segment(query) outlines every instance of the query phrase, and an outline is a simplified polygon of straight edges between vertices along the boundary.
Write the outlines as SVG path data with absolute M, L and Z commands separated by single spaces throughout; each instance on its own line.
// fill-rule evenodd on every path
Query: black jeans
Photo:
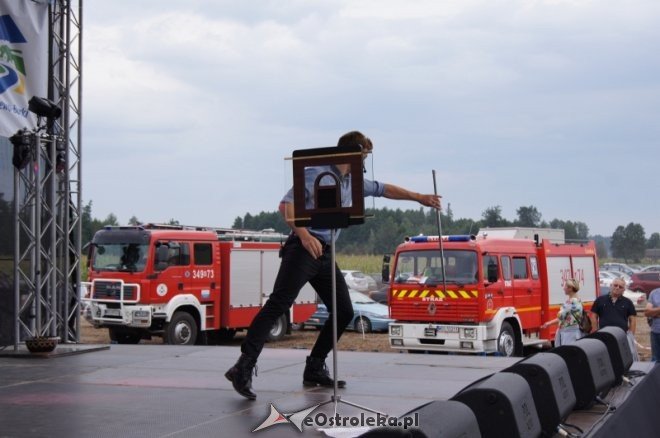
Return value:
M 319 334 L 310 355 L 324 360 L 332 349 L 333 332 L 332 327 L 332 278 L 331 249 L 329 245 L 324 245 L 323 255 L 317 259 L 313 258 L 303 246 L 299 238 L 292 235 L 285 244 L 282 250 L 282 261 L 275 282 L 273 291 L 269 298 L 252 322 L 248 330 L 246 337 L 241 346 L 241 352 L 255 359 L 259 356 L 270 331 L 277 318 L 289 310 L 304 285 L 309 282 L 326 306 L 329 312 L 329 317 Z M 337 333 L 338 339 L 354 316 L 347 286 L 339 268 L 335 263 L 337 294 Z

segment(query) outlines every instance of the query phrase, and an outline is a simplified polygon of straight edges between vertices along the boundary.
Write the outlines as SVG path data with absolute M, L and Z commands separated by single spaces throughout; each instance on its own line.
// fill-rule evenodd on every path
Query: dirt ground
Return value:
M 397 351 L 390 348 L 387 333 L 371 333 L 363 334 L 350 331 L 346 331 L 341 338 L 338 346 L 339 350 L 348 351 L 379 352 L 388 352 Z M 267 343 L 265 348 L 280 348 L 311 349 L 319 331 L 313 329 L 305 329 L 292 332 L 280 341 Z M 649 327 L 644 316 L 637 316 L 637 331 L 636 338 L 638 342 L 638 351 L 642 360 L 650 360 L 651 355 L 650 346 Z M 87 344 L 109 344 L 110 340 L 107 329 L 96 329 L 83 319 L 81 323 L 81 342 Z M 233 340 L 225 345 L 240 345 L 245 332 L 237 334 Z M 156 344 L 162 344 L 162 338 L 154 338 L 150 340 L 142 340 L 141 343 Z

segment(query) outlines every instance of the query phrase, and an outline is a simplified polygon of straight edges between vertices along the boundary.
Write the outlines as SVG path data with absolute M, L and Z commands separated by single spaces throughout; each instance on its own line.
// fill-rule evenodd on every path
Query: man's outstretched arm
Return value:
M 425 206 L 436 208 L 440 208 L 441 204 L 440 200 L 441 196 L 433 194 L 420 194 L 392 184 L 385 184 L 384 193 L 384 197 L 397 200 L 408 200 L 415 201 Z

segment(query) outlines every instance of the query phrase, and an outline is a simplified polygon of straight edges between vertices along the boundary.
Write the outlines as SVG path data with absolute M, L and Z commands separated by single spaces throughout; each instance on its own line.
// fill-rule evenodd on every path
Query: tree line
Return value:
M 566 241 L 583 241 L 593 239 L 596 243 L 599 258 L 614 258 L 638 262 L 644 258 L 644 251 L 649 248 L 660 248 L 660 233 L 654 232 L 647 240 L 643 226 L 631 222 L 627 226 L 619 225 L 611 236 L 590 235 L 588 225 L 583 222 L 556 218 L 548 221 L 542 219 L 542 215 L 535 206 L 522 206 L 516 210 L 516 218 L 511 220 L 502 217 L 502 208 L 498 205 L 486 208 L 479 219 L 463 218 L 454 218 L 450 203 L 440 216 L 441 234 L 476 234 L 481 227 L 531 227 L 564 229 Z M 405 237 L 421 234 L 438 235 L 438 216 L 436 212 L 427 208 L 403 210 L 384 208 L 365 210 L 367 217 L 364 224 L 343 229 L 337 243 L 337 252 L 344 254 L 383 254 L 392 253 L 398 244 L 404 241 Z M 263 212 L 256 214 L 247 213 L 243 216 L 236 217 L 231 227 L 237 229 L 261 230 L 270 228 L 285 234 L 289 232 L 289 228 L 279 211 Z M 84 206 L 82 214 L 83 244 L 90 241 L 96 231 L 106 225 L 119 226 L 117 218 L 113 213 L 102 220 L 92 218 L 92 201 Z M 134 216 L 128 220 L 128 225 L 138 225 L 142 222 Z M 171 218 L 167 224 L 178 225 L 178 221 Z

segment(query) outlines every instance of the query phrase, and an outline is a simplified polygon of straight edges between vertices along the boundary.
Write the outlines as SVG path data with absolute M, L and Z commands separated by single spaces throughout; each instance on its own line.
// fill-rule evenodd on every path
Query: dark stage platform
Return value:
M 33 357 L 23 354 L 14 356 L 7 347 L 0 358 L 0 437 L 260 437 L 325 436 L 316 427 L 305 427 L 301 434 L 292 423 L 279 424 L 251 433 L 271 415 L 271 404 L 282 414 L 293 413 L 330 400 L 332 389 L 304 388 L 301 381 L 307 350 L 265 349 L 258 364 L 258 375 L 252 383 L 259 399 L 252 402 L 237 395 L 223 375 L 239 355 L 238 347 L 183 347 L 159 345 L 113 345 L 108 349 L 102 346 L 61 346 L 56 350 L 73 349 L 74 353 L 48 357 Z M 340 378 L 348 381 L 347 387 L 338 391 L 342 399 L 397 417 L 433 400 L 447 400 L 473 381 L 497 372 L 516 363 L 519 359 L 449 355 L 424 355 L 416 354 L 339 352 Z M 602 435 L 611 414 L 604 414 L 606 408 L 598 405 L 589 410 L 571 413 L 568 422 Z M 633 387 L 624 385 L 611 390 L 607 397 L 614 404 L 624 406 Z M 337 412 L 342 416 L 361 415 L 358 408 L 340 402 Z M 335 403 L 329 403 L 313 411 L 313 416 L 324 412 L 327 417 L 334 416 Z M 653 364 L 642 362 L 633 364 L 633 369 L 649 372 Z M 344 430 L 343 436 L 358 436 L 359 430 Z M 635 379 L 636 385 L 644 385 L 646 377 Z M 94 350 L 81 354 L 86 349 Z

